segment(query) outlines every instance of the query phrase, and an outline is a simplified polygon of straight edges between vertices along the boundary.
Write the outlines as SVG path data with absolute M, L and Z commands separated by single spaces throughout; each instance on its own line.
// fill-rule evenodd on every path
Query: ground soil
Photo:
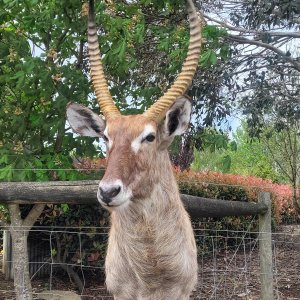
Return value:
M 258 251 L 256 247 L 249 247 L 240 251 L 231 250 L 221 251 L 213 256 L 204 256 L 199 259 L 199 281 L 197 286 L 190 300 L 206 300 L 210 299 L 221 300 L 260 300 L 260 283 Z M 274 291 L 275 299 L 290 300 L 300 299 L 300 241 L 295 239 L 291 233 L 286 235 L 273 235 L 274 245 L 273 251 L 274 253 Z M 49 278 L 43 279 L 33 280 L 33 289 L 35 293 L 50 289 L 55 290 L 75 290 L 74 286 L 70 281 L 67 275 L 52 276 L 51 287 L 49 284 Z M 95 278 L 95 276 L 86 277 L 84 296 L 82 299 L 113 299 L 106 291 L 103 282 L 103 278 Z M 0 271 L 0 300 L 7 300 L 14 299 L 13 292 L 13 282 L 5 280 L 3 275 Z M 295 238 L 300 239 L 300 235 L 296 234 Z

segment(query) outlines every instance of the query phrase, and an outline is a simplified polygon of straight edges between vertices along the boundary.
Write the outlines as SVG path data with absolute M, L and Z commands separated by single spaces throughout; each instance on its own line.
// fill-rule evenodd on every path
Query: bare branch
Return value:
M 249 39 L 239 36 L 237 36 L 229 34 L 228 36 L 231 41 L 237 42 L 243 44 L 249 44 L 264 48 L 268 49 L 272 51 L 280 56 L 285 60 L 291 64 L 294 68 L 300 72 L 300 63 L 291 57 L 286 55 L 287 54 L 278 48 L 270 44 L 269 44 L 259 41 Z
M 246 29 L 241 27 L 237 27 L 227 23 L 223 21 L 218 20 L 206 14 L 203 14 L 203 16 L 207 19 L 231 30 L 232 31 L 236 31 L 242 33 L 246 33 L 251 34 L 257 36 L 263 35 L 267 34 L 271 36 L 296 38 L 300 38 L 300 33 L 298 32 L 280 31 L 267 31 Z
M 292 177 L 290 176 L 289 172 L 287 172 L 280 160 L 277 159 L 273 150 L 272 144 L 271 146 L 267 137 L 265 140 L 265 143 L 268 149 L 269 154 L 271 155 L 273 160 L 278 166 L 284 174 L 288 177 L 290 181 L 292 181 Z

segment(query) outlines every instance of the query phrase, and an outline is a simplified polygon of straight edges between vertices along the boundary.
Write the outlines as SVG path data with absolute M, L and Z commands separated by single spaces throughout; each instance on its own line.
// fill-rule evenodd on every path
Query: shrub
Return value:
M 174 168 L 175 176 L 178 181 L 180 192 L 202 197 L 238 201 L 257 202 L 259 192 L 263 191 L 271 193 L 273 208 L 273 216 L 277 224 L 287 221 L 289 217 L 295 219 L 299 218 L 293 203 L 293 191 L 292 186 L 285 184 L 276 184 L 268 179 L 264 179 L 252 176 L 246 176 L 213 172 L 208 172 L 182 171 L 178 168 Z

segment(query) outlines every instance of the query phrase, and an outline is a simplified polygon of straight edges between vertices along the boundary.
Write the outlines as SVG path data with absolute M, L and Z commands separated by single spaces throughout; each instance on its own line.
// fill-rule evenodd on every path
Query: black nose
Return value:
M 116 186 L 108 189 L 102 189 L 101 187 L 99 188 L 101 197 L 101 200 L 107 204 L 109 204 L 112 200 L 112 199 L 118 195 L 121 189 L 121 187 L 120 186 Z

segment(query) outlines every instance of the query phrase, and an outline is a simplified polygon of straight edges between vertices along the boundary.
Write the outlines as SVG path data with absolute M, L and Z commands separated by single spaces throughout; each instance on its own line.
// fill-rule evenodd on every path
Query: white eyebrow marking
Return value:
M 151 124 L 147 124 L 144 129 L 142 133 L 132 141 L 131 146 L 131 147 L 135 154 L 139 151 L 141 144 L 142 140 L 148 135 L 151 133 L 155 133 L 155 129 Z
M 103 133 L 108 139 L 107 147 L 110 149 L 112 147 L 113 143 L 111 139 L 109 138 L 108 131 L 108 127 L 107 125 Z

